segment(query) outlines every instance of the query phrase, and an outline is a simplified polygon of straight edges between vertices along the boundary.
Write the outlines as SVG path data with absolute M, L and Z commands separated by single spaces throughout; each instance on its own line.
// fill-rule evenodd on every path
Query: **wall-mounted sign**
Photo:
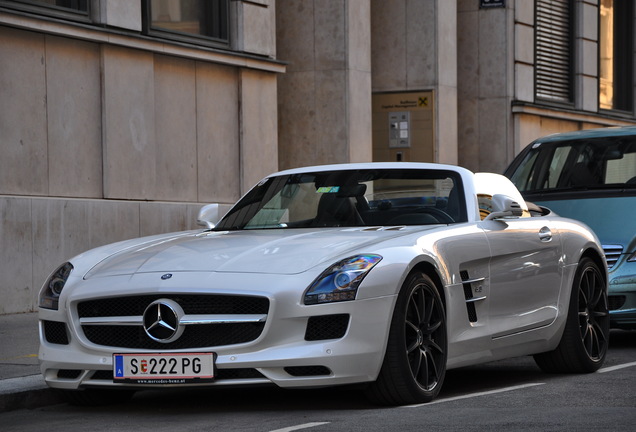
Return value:
M 480 8 L 505 8 L 505 0 L 480 0 Z

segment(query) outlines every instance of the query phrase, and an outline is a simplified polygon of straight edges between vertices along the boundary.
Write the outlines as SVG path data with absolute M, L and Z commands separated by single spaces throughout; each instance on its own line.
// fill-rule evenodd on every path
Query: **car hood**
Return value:
M 345 254 L 359 252 L 368 253 L 377 251 L 371 247 L 383 241 L 414 232 L 410 227 L 400 230 L 360 228 L 308 230 L 261 230 L 216 232 L 212 231 L 173 235 L 160 238 L 130 246 L 103 259 L 85 274 L 85 279 L 92 278 L 141 273 L 190 271 L 289 274 L 301 273 L 321 263 L 328 265 Z

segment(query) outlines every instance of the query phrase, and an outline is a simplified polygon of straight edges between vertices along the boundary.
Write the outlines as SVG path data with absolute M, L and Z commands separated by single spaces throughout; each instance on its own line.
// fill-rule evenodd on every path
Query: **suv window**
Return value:
M 515 186 L 522 192 L 527 192 L 572 189 L 610 189 L 630 187 L 636 188 L 636 137 L 626 137 L 622 136 L 613 138 L 600 138 L 581 140 L 558 142 L 537 143 L 523 156 L 523 160 L 518 164 L 510 177 Z

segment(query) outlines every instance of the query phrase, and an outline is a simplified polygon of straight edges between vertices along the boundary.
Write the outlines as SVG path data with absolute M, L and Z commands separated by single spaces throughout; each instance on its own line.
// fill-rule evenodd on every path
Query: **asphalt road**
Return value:
M 129 404 L 95 408 L 81 408 L 63 404 L 28 410 L 13 411 L 0 414 L 0 428 L 3 432 L 16 431 L 146 431 L 217 431 L 282 432 L 301 431 L 314 432 L 337 431 L 348 432 L 365 431 L 566 431 L 636 431 L 636 332 L 612 331 L 608 359 L 600 372 L 584 375 L 553 375 L 542 373 L 528 357 L 502 361 L 449 371 L 441 394 L 434 402 L 424 405 L 386 408 L 369 405 L 355 389 L 283 390 L 274 388 L 151 392 L 140 392 Z

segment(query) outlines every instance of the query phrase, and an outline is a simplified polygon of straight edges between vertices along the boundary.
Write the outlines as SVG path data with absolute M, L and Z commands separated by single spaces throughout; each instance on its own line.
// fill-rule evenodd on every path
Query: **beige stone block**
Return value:
M 526 1 L 522 0 L 512 2 L 512 6 L 514 7 L 514 15 L 516 23 L 522 23 L 530 26 L 534 25 L 535 5 L 535 1 Z M 472 0 L 459 0 L 463 2 Z
M 598 41 L 598 27 L 599 11 L 598 6 L 584 2 L 578 5 L 581 14 L 579 18 L 582 39 L 583 38 L 592 41 Z
M 5 27 L 0 27 L 0 111 L 0 146 L 2 153 L 0 160 L 0 193 L 7 194 L 44 195 L 48 194 L 47 138 L 46 127 L 46 102 L 45 51 L 44 36 L 38 33 L 23 31 Z
M 33 303 L 39 286 L 33 284 L 33 263 L 32 259 L 33 243 L 30 218 L 31 210 L 31 200 L 27 198 L 0 197 L 0 272 L 3 276 L 3 281 L 0 285 L 0 314 L 19 313 L 33 310 Z
M 479 171 L 479 131 L 480 127 L 479 118 L 479 100 L 475 98 L 460 98 L 461 102 L 458 106 L 458 135 L 458 164 L 473 171 Z
M 347 107 L 348 111 L 349 135 L 349 162 L 371 162 L 373 158 L 372 139 L 372 128 L 373 130 L 372 120 L 371 73 L 365 71 L 349 70 L 348 95 L 349 93 Z
M 238 72 L 234 68 L 198 62 L 196 70 L 197 133 L 198 181 L 198 202 L 209 202 L 233 203 L 240 197 L 240 164 Z M 243 103 L 253 103 L 245 99 Z
M 313 16 L 315 21 L 314 30 L 314 47 L 315 64 L 314 66 L 316 70 L 337 70 L 347 68 L 347 41 L 349 32 L 348 25 L 347 6 L 348 2 L 344 0 L 333 0 L 326 2 L 321 2 L 313 8 Z
M 314 0 L 276 0 L 276 26 L 277 54 L 278 58 L 284 61 L 289 61 L 287 68 L 287 72 L 304 71 L 309 71 L 314 69 L 315 60 L 314 55 L 314 31 L 315 25 L 313 17 Z
M 49 194 L 57 196 L 90 197 L 102 197 L 102 173 L 100 63 L 99 45 L 71 39 L 47 36 L 46 42 L 47 90 L 47 102 L 48 156 Z
M 436 145 L 435 158 L 434 162 L 450 164 L 458 164 L 458 119 L 457 88 L 450 86 L 440 86 L 436 96 L 437 108 L 439 113 L 436 117 L 437 124 L 436 127 Z
M 101 1 L 97 2 L 99 9 L 99 22 L 112 27 L 117 27 L 135 31 L 142 31 L 142 21 L 141 2 L 136 2 L 128 0 L 109 0 L 107 1 Z
M 515 61 L 531 64 L 534 64 L 534 29 L 530 26 L 519 24 L 514 25 L 515 33 Z
M 513 153 L 509 148 L 513 147 L 509 141 L 506 133 L 509 129 L 507 124 L 508 116 L 497 114 L 506 112 L 509 106 L 509 102 L 507 98 L 491 98 L 480 101 L 479 110 L 480 110 L 479 151 L 479 171 L 499 173 L 504 171 L 507 166 L 509 158 L 508 152 Z
M 507 25 L 505 9 L 493 9 L 479 15 L 480 19 L 479 28 L 479 52 L 479 72 L 478 76 L 480 93 L 480 98 L 494 98 L 506 96 L 509 77 L 507 69 L 509 63 L 508 56 L 509 55 L 508 48 Z
M 347 76 L 345 71 L 337 70 L 335 71 L 317 71 L 315 75 L 315 85 L 320 91 L 315 94 L 316 132 L 316 148 L 304 150 L 314 154 L 306 163 L 310 165 L 338 163 L 349 163 L 349 137 L 347 109 Z
M 406 35 L 407 31 L 406 12 L 406 1 L 400 1 L 372 0 L 371 7 L 371 14 L 372 44 L 371 48 L 372 82 L 373 92 L 403 90 L 407 84 L 407 74 Z
M 278 98 L 279 138 L 278 152 L 279 168 L 286 169 L 301 166 L 311 165 L 317 145 L 316 96 L 315 72 L 311 71 L 305 72 L 294 72 L 288 73 L 283 77 L 279 77 L 278 84 Z
M 515 98 L 520 101 L 533 102 L 534 100 L 534 67 L 531 65 L 517 63 L 515 66 Z
M 238 20 L 238 33 L 243 42 L 242 46 L 242 50 L 246 52 L 272 57 L 276 57 L 276 31 L 275 27 L 276 17 L 274 0 L 257 0 L 259 1 L 242 2 L 238 2 L 239 7 Z
M 447 8 L 439 1 L 428 1 L 406 0 L 406 26 L 404 30 L 406 34 L 406 88 L 413 89 L 420 89 L 430 87 L 437 84 L 440 79 L 438 66 L 440 59 L 444 54 L 440 52 L 441 38 L 446 36 L 442 33 L 436 33 L 440 24 L 437 16 L 438 10 Z M 455 40 L 457 32 L 453 32 L 447 36 Z
M 581 44 L 581 50 L 582 54 L 580 57 L 579 62 L 580 66 L 579 70 L 583 75 L 592 76 L 598 76 L 598 44 L 594 41 L 584 40 Z
M 457 6 L 458 12 L 471 12 L 479 10 L 479 2 L 474 0 L 457 0 Z
M 196 214 L 192 214 L 187 204 L 179 203 L 149 202 L 142 202 L 140 205 L 140 236 L 146 236 L 165 233 L 183 231 L 196 228 Z
M 459 97 L 463 104 L 467 99 L 479 98 L 479 81 L 478 79 L 480 71 L 479 46 L 479 14 L 476 12 L 466 12 L 458 14 L 458 29 L 457 33 L 458 57 L 461 60 L 457 62 L 458 84 Z
M 347 36 L 347 60 L 348 68 L 353 70 L 371 72 L 371 35 L 370 0 L 355 0 L 347 2 L 347 27 L 348 31 Z
M 156 148 L 155 189 L 154 199 L 172 201 L 197 201 L 197 144 L 196 89 L 195 62 L 173 57 L 157 55 L 155 59 L 155 93 L 154 97 L 155 105 Z
M 140 199 L 153 199 L 155 195 L 156 149 L 155 145 L 154 90 L 154 56 L 150 53 L 108 45 L 102 47 L 103 99 L 104 192 L 105 198 Z
M 245 193 L 264 177 L 269 174 L 278 170 L 278 131 L 277 108 L 277 77 L 273 74 L 244 69 L 240 71 L 241 97 L 251 103 L 243 103 L 241 109 L 241 149 L 240 153 L 241 179 L 241 194 Z
M 584 76 L 581 78 L 582 90 L 582 108 L 584 111 L 593 112 L 598 109 L 599 100 L 598 99 L 598 79 L 595 77 Z
M 140 226 L 143 222 L 140 217 L 140 212 L 139 203 L 134 201 L 92 200 L 86 201 L 87 211 L 88 233 L 87 242 L 85 248 L 89 249 L 116 242 L 133 238 L 139 237 L 141 232 Z
M 45 280 L 48 275 L 64 262 L 89 248 L 89 230 L 90 222 L 88 218 L 86 200 L 73 200 L 41 198 L 32 200 L 32 214 L 31 219 L 32 223 L 34 248 L 33 253 L 33 273 L 34 285 L 39 287 Z
M 436 35 L 428 33 L 428 36 L 437 41 L 437 73 L 437 77 L 436 81 L 440 86 L 447 87 L 457 87 L 457 69 L 458 65 L 457 50 L 457 5 L 455 1 L 438 1 L 435 9 L 428 8 L 422 12 L 427 17 L 436 13 Z

